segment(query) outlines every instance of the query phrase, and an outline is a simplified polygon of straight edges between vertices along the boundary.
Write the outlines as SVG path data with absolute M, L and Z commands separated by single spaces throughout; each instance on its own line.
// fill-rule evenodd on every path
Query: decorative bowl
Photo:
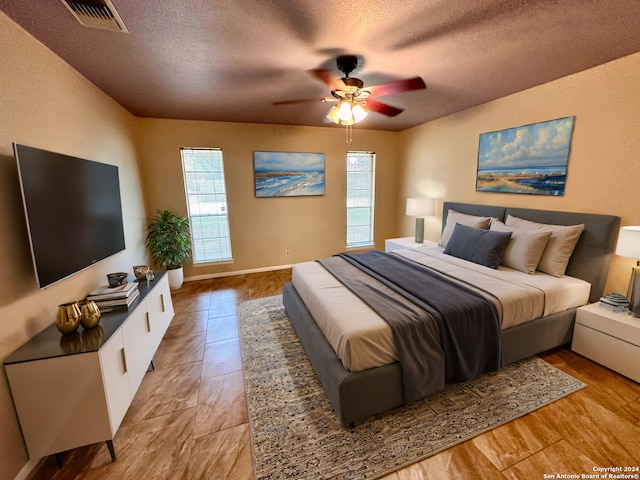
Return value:
M 115 273 L 111 273 L 107 275 L 108 282 L 110 287 L 116 287 L 124 284 L 127 283 L 127 276 L 128 276 L 126 272 L 117 272 Z

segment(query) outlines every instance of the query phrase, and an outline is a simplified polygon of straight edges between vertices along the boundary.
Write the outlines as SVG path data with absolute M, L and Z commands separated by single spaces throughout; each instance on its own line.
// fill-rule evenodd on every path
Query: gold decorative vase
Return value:
M 94 301 L 89 300 L 80 302 L 79 303 L 81 313 L 81 317 L 80 322 L 84 329 L 92 328 L 98 325 L 100 319 L 101 313 L 98 307 Z
M 81 319 L 81 313 L 78 302 L 70 302 L 60 305 L 59 304 L 56 322 L 56 326 L 61 333 L 66 334 L 73 334 L 77 329 Z

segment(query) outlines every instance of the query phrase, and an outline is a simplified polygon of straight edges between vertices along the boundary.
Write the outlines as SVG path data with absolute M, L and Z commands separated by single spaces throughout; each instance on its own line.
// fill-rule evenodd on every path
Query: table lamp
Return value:
M 640 226 L 625 226 L 620 229 L 615 254 L 621 256 L 631 258 L 640 259 L 640 231 Z M 637 264 L 632 270 L 627 296 L 629 303 L 629 309 L 636 317 L 640 317 L 640 260 L 638 260 Z
M 408 198 L 406 205 L 406 215 L 416 217 L 415 240 L 416 243 L 424 243 L 424 217 L 434 215 L 434 200 L 427 197 L 419 197 L 417 198 Z

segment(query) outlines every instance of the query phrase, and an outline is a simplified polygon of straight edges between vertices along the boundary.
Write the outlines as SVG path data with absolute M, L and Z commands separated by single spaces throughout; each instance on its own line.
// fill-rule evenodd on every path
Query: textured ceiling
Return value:
M 376 99 L 406 110 L 393 119 L 373 112 L 359 125 L 370 129 L 401 130 L 640 51 L 640 0 L 349 0 L 112 0 L 130 33 L 116 33 L 81 26 L 59 0 L 0 0 L 1 10 L 134 115 L 149 117 L 324 126 L 328 104 L 319 102 L 274 106 L 271 102 L 302 98 L 323 98 L 330 90 L 307 71 L 319 68 L 335 69 L 335 57 L 340 54 L 357 54 L 361 62 L 353 74 L 369 85 L 420 75 L 428 85 L 426 90 L 387 95 Z

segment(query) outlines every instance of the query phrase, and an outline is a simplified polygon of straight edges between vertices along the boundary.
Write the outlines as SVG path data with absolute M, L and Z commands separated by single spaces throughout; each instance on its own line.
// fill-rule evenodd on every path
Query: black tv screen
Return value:
M 14 143 L 14 151 L 17 163 L 37 284 L 42 288 L 58 281 L 125 249 L 118 167 Z

